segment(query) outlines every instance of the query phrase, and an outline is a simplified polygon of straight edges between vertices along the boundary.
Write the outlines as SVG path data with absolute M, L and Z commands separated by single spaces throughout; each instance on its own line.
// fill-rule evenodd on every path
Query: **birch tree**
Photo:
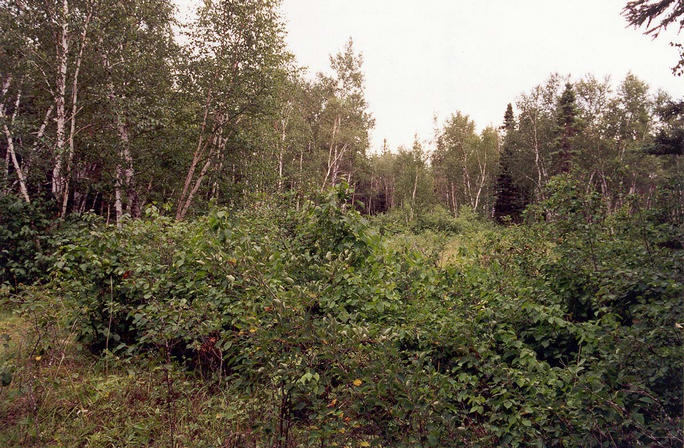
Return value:
M 321 189 L 335 185 L 340 177 L 346 174 L 348 184 L 353 184 L 351 180 L 354 173 L 355 162 L 358 157 L 365 157 L 365 153 L 368 146 L 368 132 L 374 126 L 374 121 L 367 109 L 365 94 L 364 76 L 361 69 L 363 62 L 362 56 L 354 52 L 353 41 L 349 38 L 344 50 L 329 58 L 334 76 L 319 75 L 320 82 L 326 86 L 329 93 L 321 118 L 324 122 L 325 129 L 322 139 L 327 156 L 324 178 L 321 185 Z
M 284 50 L 283 27 L 277 13 L 278 2 L 273 0 L 207 0 L 198 12 L 198 18 L 189 34 L 190 44 L 183 87 L 196 104 L 196 140 L 179 197 L 176 212 L 176 219 L 184 219 L 207 174 L 226 153 L 227 146 L 243 120 L 258 113 L 282 74 L 282 65 L 288 59 Z
M 140 187 L 137 181 L 136 171 L 154 171 L 151 166 L 136 167 L 137 162 L 143 162 L 150 157 L 144 152 L 158 148 L 150 141 L 150 137 L 159 137 L 158 128 L 165 123 L 171 113 L 168 103 L 174 80 L 172 62 L 179 52 L 174 40 L 172 30 L 174 6 L 169 0 L 147 0 L 104 5 L 101 9 L 101 18 L 97 28 L 97 53 L 94 58 L 99 64 L 99 84 L 98 99 L 101 105 L 106 105 L 107 115 L 100 125 L 112 134 L 114 183 L 114 206 L 117 222 L 125 212 L 134 217 L 139 216 L 142 203 Z
M 439 194 L 444 204 L 455 216 L 461 206 L 465 205 L 486 214 L 491 207 L 491 200 L 492 190 L 496 173 L 495 167 L 498 161 L 499 143 L 499 137 L 497 131 L 491 127 L 484 129 L 480 135 L 475 130 L 475 123 L 466 115 L 459 112 L 451 115 L 436 132 L 435 140 L 436 147 L 432 157 L 432 165 Z

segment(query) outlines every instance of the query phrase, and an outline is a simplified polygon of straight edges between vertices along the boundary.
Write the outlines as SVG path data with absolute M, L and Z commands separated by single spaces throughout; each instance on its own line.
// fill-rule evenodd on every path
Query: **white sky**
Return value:
M 329 70 L 329 55 L 340 51 L 349 37 L 353 37 L 355 50 L 363 54 L 367 102 L 377 124 L 372 133 L 371 150 L 379 150 L 385 137 L 393 150 L 399 145 L 411 146 L 415 133 L 423 140 L 429 140 L 433 133 L 433 115 L 442 120 L 457 110 L 470 115 L 480 129 L 489 124 L 500 125 L 507 103 L 546 79 L 550 73 L 571 74 L 576 79 L 590 72 L 600 79 L 609 74 L 616 85 L 630 70 L 654 89 L 662 88 L 677 98 L 684 94 L 684 77 L 675 77 L 669 68 L 675 64 L 677 52 L 667 44 L 673 40 L 684 40 L 671 31 L 654 40 L 629 27 L 620 12 L 627 0 L 283 0 L 282 11 L 287 24 L 287 41 L 299 64 L 308 67 L 312 73 Z M 182 8 L 200 0 L 176 0 Z

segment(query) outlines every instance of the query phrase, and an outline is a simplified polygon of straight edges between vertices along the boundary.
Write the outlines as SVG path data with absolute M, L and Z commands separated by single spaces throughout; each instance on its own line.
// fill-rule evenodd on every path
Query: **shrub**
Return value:
M 57 225 L 51 217 L 52 211 L 47 203 L 38 201 L 30 204 L 18 197 L 10 195 L 0 195 L 0 283 L 15 289 L 20 285 L 29 285 L 43 279 L 50 265 L 50 256 L 56 244 L 53 234 Z
M 675 324 L 682 321 L 681 253 L 653 244 L 660 231 L 636 214 L 610 214 L 570 183 L 561 179 L 538 215 L 545 220 L 505 228 L 477 225 L 460 227 L 456 258 L 437 255 L 446 234 L 424 230 L 418 235 L 382 237 L 375 227 L 345 205 L 346 193 L 340 189 L 306 204 L 299 210 L 262 207 L 238 212 L 214 208 L 204 217 L 187 222 L 175 222 L 149 209 L 144 219 L 124 222 L 119 229 L 95 221 L 59 250 L 50 288 L 69 305 L 71 323 L 94 351 L 160 357 L 165 367 L 173 360 L 214 383 L 271 399 L 263 404 L 264 420 L 255 423 L 270 445 L 362 443 L 377 446 L 498 446 L 639 446 L 676 446 L 681 437 L 681 335 Z M 435 250 L 420 251 L 410 247 L 432 238 Z

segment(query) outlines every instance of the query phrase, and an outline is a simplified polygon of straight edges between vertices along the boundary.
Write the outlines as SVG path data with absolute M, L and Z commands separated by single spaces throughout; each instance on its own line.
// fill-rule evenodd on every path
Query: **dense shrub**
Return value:
M 175 222 L 149 209 L 145 218 L 114 228 L 96 222 L 60 250 L 50 286 L 71 311 L 70 322 L 94 351 L 162 356 L 167 364 L 173 359 L 212 382 L 270 398 L 263 406 L 263 419 L 252 423 L 271 443 L 378 446 L 673 446 L 681 445 L 682 343 L 678 323 L 682 321 L 681 252 L 654 244 L 662 231 L 639 213 L 608 214 L 592 196 L 584 194 L 569 181 L 556 180 L 534 223 L 500 229 L 474 222 L 460 229 L 453 257 L 438 257 L 435 251 L 420 252 L 396 238 L 389 240 L 345 205 L 345 192 L 338 190 L 295 211 L 284 208 L 264 208 L 234 212 L 218 208 L 191 222 Z
M 20 285 L 29 285 L 43 278 L 48 269 L 50 262 L 50 256 L 56 244 L 53 233 L 56 225 L 52 218 L 49 206 L 42 202 L 27 203 L 21 198 L 10 195 L 0 195 L 0 285 L 4 284 L 14 289 Z
M 440 205 L 427 209 L 423 209 L 413 214 L 408 211 L 401 209 L 394 210 L 384 214 L 373 216 L 372 224 L 385 234 L 394 234 L 411 233 L 418 234 L 426 232 L 432 232 L 447 235 L 453 235 L 489 227 L 489 223 L 467 206 L 463 206 L 456 217 L 447 209 Z

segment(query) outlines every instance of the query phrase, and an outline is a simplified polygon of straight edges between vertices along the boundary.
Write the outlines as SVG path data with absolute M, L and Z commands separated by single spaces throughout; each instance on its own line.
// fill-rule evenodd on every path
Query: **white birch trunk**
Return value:
M 66 173 L 62 196 L 63 198 L 62 203 L 61 216 L 63 219 L 66 215 L 69 194 L 71 174 L 74 154 L 75 150 L 74 138 L 76 130 L 76 116 L 78 112 L 77 108 L 78 98 L 78 83 L 81 64 L 86 43 L 87 33 L 92 13 L 92 8 L 86 18 L 80 38 L 80 48 L 75 63 L 74 74 L 72 88 L 72 98 L 70 123 L 69 144 L 66 169 Z
M 62 170 L 66 141 L 66 120 L 65 101 L 67 74 L 68 52 L 69 48 L 68 43 L 68 19 L 69 11 L 68 0 L 62 0 L 61 17 L 59 18 L 61 31 L 57 45 L 57 68 L 55 100 L 56 118 L 56 144 L 54 156 L 54 164 L 52 176 L 52 192 L 56 199 L 60 199 L 64 186 L 64 180 Z
M 6 165 L 8 164 L 10 158 L 13 164 L 18 180 L 21 194 L 26 202 L 30 204 L 30 197 L 27 190 L 26 181 L 22 168 L 17 158 L 14 143 L 14 139 L 10 127 L 14 122 L 20 103 L 22 94 L 20 89 L 17 95 L 12 116 L 9 121 L 9 127 L 7 120 L 4 105 L 0 104 L 0 118 L 3 123 L 3 131 L 5 135 L 7 143 Z M 9 169 L 7 165 L 7 172 Z

